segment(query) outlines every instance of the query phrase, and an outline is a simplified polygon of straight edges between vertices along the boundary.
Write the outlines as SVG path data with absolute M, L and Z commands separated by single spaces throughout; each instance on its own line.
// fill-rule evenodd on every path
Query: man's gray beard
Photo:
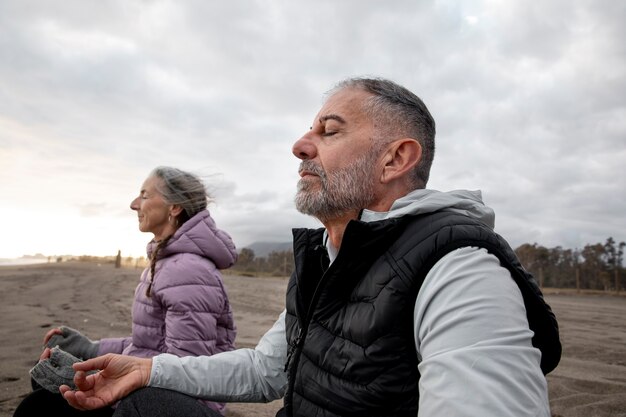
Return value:
M 312 172 L 318 175 L 317 185 L 303 177 L 298 183 L 298 189 L 295 199 L 295 203 L 297 210 L 304 214 L 310 215 L 323 222 L 331 219 L 340 217 L 351 211 L 359 211 L 369 205 L 374 200 L 373 181 L 372 175 L 376 156 L 374 152 L 369 152 L 346 167 L 329 173 L 324 171 L 314 162 L 306 160 L 301 163 L 301 168 Z M 313 190 L 314 186 L 319 188 Z

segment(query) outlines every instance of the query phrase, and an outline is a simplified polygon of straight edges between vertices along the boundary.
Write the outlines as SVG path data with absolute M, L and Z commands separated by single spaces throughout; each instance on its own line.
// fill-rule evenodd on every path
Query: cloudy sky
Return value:
M 198 173 L 211 185 L 216 201 L 210 208 L 219 225 L 231 234 L 240 248 L 256 241 L 288 241 L 291 227 L 319 225 L 293 209 L 298 160 L 291 154 L 291 144 L 309 128 L 327 90 L 336 82 L 349 76 L 378 76 L 390 78 L 412 90 L 426 102 L 437 122 L 437 150 L 429 188 L 444 190 L 464 188 L 482 190 L 485 202 L 496 210 L 496 230 L 516 246 L 526 242 L 575 248 L 613 238 L 626 241 L 626 2 L 610 0 L 498 1 L 386 1 L 344 0 L 287 1 L 67 0 L 60 1 L 0 0 L 0 212 L 3 221 L 0 258 L 29 254 L 107 254 L 142 255 L 150 235 L 138 232 L 136 216 L 128 207 L 149 171 L 157 165 L 171 165 Z

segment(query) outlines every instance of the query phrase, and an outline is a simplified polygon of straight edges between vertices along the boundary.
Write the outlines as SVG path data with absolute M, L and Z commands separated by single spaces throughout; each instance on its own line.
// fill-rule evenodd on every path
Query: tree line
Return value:
M 623 259 L 625 242 L 617 242 L 610 236 L 605 243 L 588 244 L 582 249 L 565 249 L 561 247 L 548 248 L 534 244 L 524 244 L 514 250 L 524 267 L 532 273 L 542 287 L 569 288 L 614 291 L 618 292 L 624 288 L 624 272 Z
M 294 269 L 293 251 L 272 251 L 265 257 L 257 257 L 252 249 L 247 248 L 243 248 L 239 253 L 237 262 L 231 271 L 246 275 L 255 276 L 259 275 L 276 276 L 290 276 Z
M 610 236 L 605 243 L 588 244 L 581 249 L 568 249 L 560 247 L 549 248 L 536 244 L 523 244 L 514 250 L 526 269 L 533 274 L 541 287 L 568 288 L 610 291 L 619 291 L 625 288 L 623 259 L 626 242 L 617 242 Z M 263 257 L 257 257 L 252 249 L 244 248 L 240 251 L 238 260 L 232 271 L 240 274 L 254 276 L 290 276 L 294 268 L 293 251 L 274 251 Z

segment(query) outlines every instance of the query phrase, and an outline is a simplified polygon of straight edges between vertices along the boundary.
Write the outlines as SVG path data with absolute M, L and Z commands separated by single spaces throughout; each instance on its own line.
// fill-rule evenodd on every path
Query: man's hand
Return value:
M 152 359 L 147 359 L 115 354 L 109 354 L 74 364 L 73 368 L 77 371 L 74 380 L 78 390 L 74 391 L 67 385 L 60 386 L 60 392 L 70 405 L 80 410 L 91 410 L 110 405 L 126 396 L 134 390 L 147 386 L 149 381 L 152 364 Z M 94 374 L 87 375 L 86 371 L 101 370 Z

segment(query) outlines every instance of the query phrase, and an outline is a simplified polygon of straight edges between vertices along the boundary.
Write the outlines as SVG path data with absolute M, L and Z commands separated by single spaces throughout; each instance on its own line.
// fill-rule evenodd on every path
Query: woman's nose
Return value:
M 138 201 L 139 197 L 137 197 L 131 201 L 130 206 L 131 210 L 138 210 Z

